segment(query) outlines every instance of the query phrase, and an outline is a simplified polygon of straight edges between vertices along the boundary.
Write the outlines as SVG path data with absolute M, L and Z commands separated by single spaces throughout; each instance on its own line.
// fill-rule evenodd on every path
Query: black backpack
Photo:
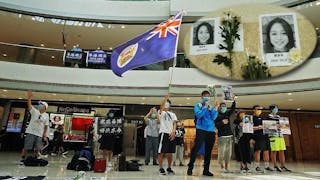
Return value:
M 48 163 L 48 161 L 43 159 L 39 159 L 35 157 L 31 156 L 28 156 L 24 161 L 24 165 L 27 166 L 46 166 Z

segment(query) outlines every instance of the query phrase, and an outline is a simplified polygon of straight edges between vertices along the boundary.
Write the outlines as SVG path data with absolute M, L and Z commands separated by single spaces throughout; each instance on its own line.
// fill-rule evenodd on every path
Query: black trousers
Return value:
M 239 153 L 240 157 L 240 161 L 245 164 L 249 163 L 250 165 L 251 161 L 251 153 L 250 142 L 251 136 L 248 134 L 243 134 L 243 135 L 240 139 L 238 143 Z
M 203 142 L 205 142 L 205 146 L 204 165 L 204 172 L 208 172 L 209 170 L 210 162 L 211 158 L 211 154 L 215 140 L 215 132 L 211 132 L 198 129 L 196 129 L 196 135 L 194 143 L 194 145 L 191 151 L 190 160 L 188 165 L 188 169 L 191 170 L 193 169 L 195 160 L 196 160 L 196 156 Z

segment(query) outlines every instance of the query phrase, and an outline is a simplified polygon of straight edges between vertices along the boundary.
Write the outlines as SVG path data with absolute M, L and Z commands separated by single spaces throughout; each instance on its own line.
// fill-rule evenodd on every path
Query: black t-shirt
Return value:
M 253 122 L 254 126 L 257 126 L 262 125 L 262 121 L 263 119 L 261 117 L 253 116 Z M 264 129 L 259 129 L 261 130 L 255 130 L 254 133 L 254 137 L 257 138 L 264 137 L 263 130 Z
M 218 136 L 228 136 L 233 135 L 231 128 L 230 120 L 230 116 L 232 115 L 235 110 L 236 104 L 236 102 L 234 101 L 229 111 L 228 109 L 227 112 L 223 113 L 219 112 L 217 119 L 215 120 L 215 124 L 218 130 Z M 229 122 L 226 124 L 223 123 L 223 119 L 228 119 Z

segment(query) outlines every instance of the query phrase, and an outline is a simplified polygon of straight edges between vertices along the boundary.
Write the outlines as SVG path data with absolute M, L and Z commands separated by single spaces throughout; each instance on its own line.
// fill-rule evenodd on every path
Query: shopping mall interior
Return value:
M 228 172 L 221 171 L 218 161 L 218 143 L 217 136 L 212 152 L 210 169 L 216 179 L 320 179 L 320 70 L 320 0 L 244 0 L 240 1 L 186 0 L 49 0 L 45 1 L 37 0 L 22 1 L 16 0 L 0 0 L 0 133 L 0 179 L 77 179 L 130 179 L 202 179 L 211 178 L 202 175 L 202 161 L 199 155 L 196 161 L 192 176 L 187 176 L 187 167 L 196 134 L 194 105 L 202 101 L 201 92 L 208 89 L 214 102 L 225 102 L 229 108 L 232 103 L 226 100 L 224 87 L 231 86 L 236 109 L 230 117 L 232 123 L 239 111 L 252 115 L 252 107 L 257 104 L 263 107 L 262 113 L 265 117 L 270 113 L 269 106 L 275 103 L 278 107 L 280 117 L 287 117 L 290 133 L 284 135 L 287 166 L 292 172 L 274 172 L 256 173 L 254 163 L 251 164 L 252 172 L 242 172 L 233 147 L 232 158 Z M 154 106 L 158 110 L 166 94 L 172 103 L 170 109 L 184 125 L 183 166 L 172 166 L 176 175 L 159 176 L 159 167 L 145 164 L 145 129 L 147 125 L 144 118 Z M 115 54 L 122 54 L 119 48 L 131 40 L 152 29 L 160 23 L 182 11 L 183 15 L 173 50 L 174 56 L 132 67 L 120 76 L 115 74 L 113 61 Z M 117 126 L 110 126 L 118 128 L 113 150 L 113 167 L 108 166 L 104 172 L 87 171 L 83 174 L 73 170 L 67 170 L 67 166 L 75 153 L 88 143 L 88 136 L 91 125 L 94 130 L 93 146 L 95 158 L 101 158 L 99 137 L 108 130 L 100 131 L 101 122 L 106 120 L 111 112 L 118 119 Z M 32 103 L 36 108 L 40 100 L 48 103 L 49 125 L 48 132 L 49 144 L 47 156 L 41 157 L 49 163 L 44 167 L 21 165 L 21 151 L 25 145 L 26 130 L 31 116 L 28 110 L 28 91 L 32 91 Z M 213 44 L 218 46 L 223 29 L 223 19 L 230 13 L 230 19 L 239 18 L 240 26 L 238 43 L 225 51 L 221 51 L 209 44 L 195 47 L 192 42 L 197 23 L 205 21 L 212 22 L 214 38 Z M 293 62 L 291 51 L 267 53 L 263 47 L 269 33 L 264 29 L 274 16 L 281 17 L 291 22 L 294 40 L 293 49 L 298 49 L 299 59 Z M 56 126 L 52 124 L 57 116 L 63 123 L 63 145 L 68 154 L 51 155 Z M 119 171 L 119 157 L 125 155 L 127 161 L 138 161 L 140 171 Z M 217 55 L 224 55 L 228 54 L 234 58 L 231 66 L 224 62 L 217 63 Z M 262 66 L 263 76 L 255 77 L 249 76 Z M 95 52 L 102 56 L 97 62 L 89 61 Z M 257 64 L 252 66 L 253 70 L 249 72 L 252 56 Z M 284 56 L 291 60 L 283 62 L 276 55 Z M 173 32 L 168 30 L 164 36 L 172 36 Z M 80 58 L 71 57 L 70 53 L 76 53 Z M 272 55 L 275 59 L 267 59 Z M 164 168 L 168 165 L 164 160 Z

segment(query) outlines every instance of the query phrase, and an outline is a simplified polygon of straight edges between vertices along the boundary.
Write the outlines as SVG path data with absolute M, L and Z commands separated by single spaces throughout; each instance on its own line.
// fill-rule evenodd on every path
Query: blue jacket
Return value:
M 205 131 L 214 132 L 215 128 L 215 125 L 214 120 L 216 120 L 218 113 L 214 107 L 211 107 L 210 110 L 208 108 L 204 107 L 203 103 L 197 103 L 194 107 L 194 111 L 196 119 L 197 119 L 196 124 L 196 129 L 200 129 Z

